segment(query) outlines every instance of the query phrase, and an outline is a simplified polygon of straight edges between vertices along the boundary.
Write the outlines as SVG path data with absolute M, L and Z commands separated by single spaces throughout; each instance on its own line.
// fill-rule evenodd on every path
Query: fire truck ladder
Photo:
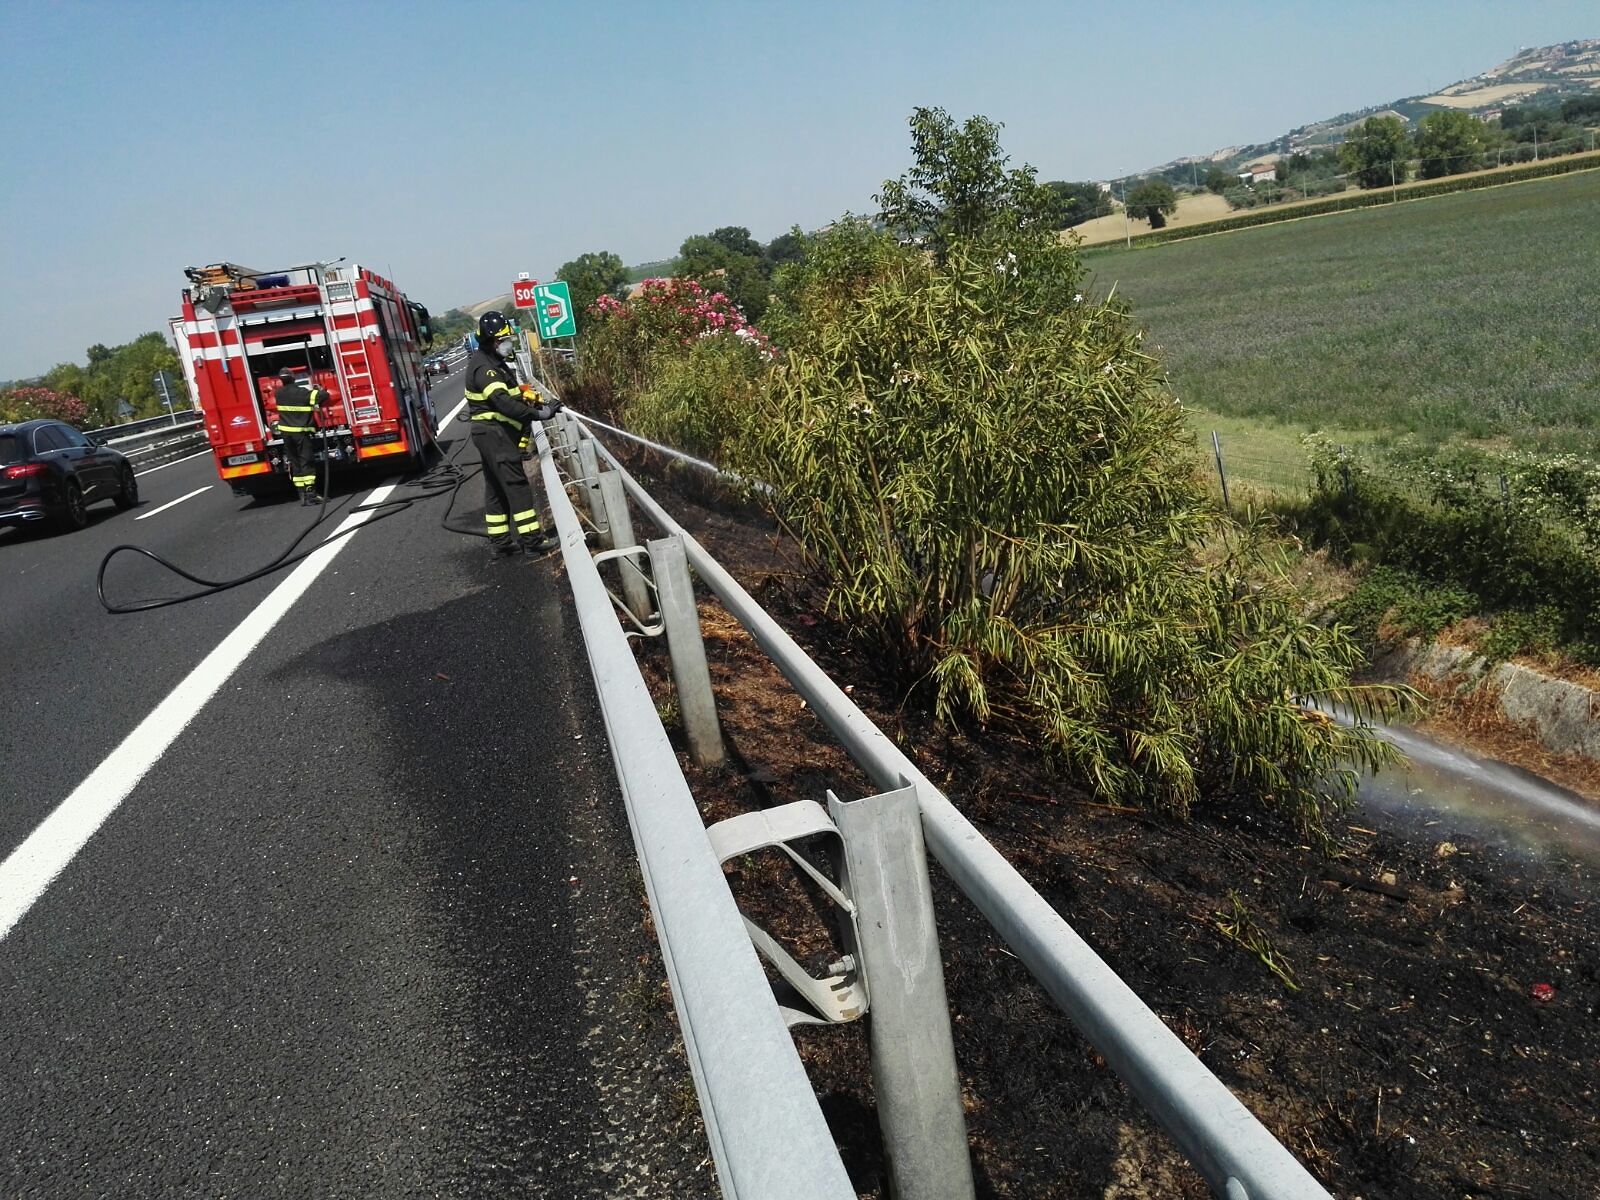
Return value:
M 203 332 L 203 316 L 208 314 L 211 319 L 221 367 L 225 376 L 232 376 L 221 323 L 221 315 L 225 309 L 232 318 L 231 324 L 241 355 L 241 371 L 246 390 L 252 401 L 257 416 L 258 432 L 264 430 L 265 416 L 260 396 L 249 368 L 248 348 L 237 315 L 231 306 L 231 296 L 226 286 L 212 284 L 203 290 L 200 300 L 195 305 L 197 331 Z
M 352 384 L 358 380 L 365 384 L 368 404 L 376 406 L 377 401 L 376 389 L 372 381 L 371 362 L 357 304 L 355 279 L 328 281 L 324 274 L 324 266 L 320 264 L 312 268 L 333 350 L 332 357 L 345 411 L 345 424 L 353 430 L 355 423 Z M 362 362 L 362 369 L 358 371 L 345 361 L 344 346 L 332 309 L 333 303 L 349 300 L 355 323 L 354 328 Z

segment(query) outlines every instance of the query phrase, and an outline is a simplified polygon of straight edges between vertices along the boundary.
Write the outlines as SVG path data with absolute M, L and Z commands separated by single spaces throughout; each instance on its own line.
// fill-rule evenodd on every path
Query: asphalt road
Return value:
M 445 502 L 432 499 L 361 526 L 331 557 L 178 608 L 113 617 L 95 599 L 94 572 L 109 547 L 136 541 L 210 577 L 240 574 L 272 555 L 304 527 L 313 510 L 234 498 L 204 456 L 144 474 L 135 511 L 96 510 L 89 530 L 59 537 L 0 532 L 0 763 L 0 929 L 0 1074 L 0 1196 L 680 1196 L 715 1192 L 652 940 L 642 927 L 643 892 L 559 558 L 493 565 L 483 542 L 440 528 Z M 116 600 L 168 594 L 189 586 L 131 558 L 113 565 L 106 587 Z M 382 479 L 339 487 L 320 532 L 334 528 Z M 444 430 L 445 449 L 476 465 L 459 420 Z M 441 416 L 460 400 L 460 375 L 434 388 Z M 482 510 L 475 478 L 455 509 L 472 523 Z

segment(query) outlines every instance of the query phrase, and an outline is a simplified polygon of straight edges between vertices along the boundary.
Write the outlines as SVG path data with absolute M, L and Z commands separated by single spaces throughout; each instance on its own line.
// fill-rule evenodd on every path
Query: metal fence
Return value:
M 541 466 L 631 828 L 712 1153 L 724 1196 L 753 1200 L 853 1200 L 854 1192 L 709 842 L 694 801 L 598 571 L 586 548 L 584 530 L 565 492 L 545 434 L 538 435 Z
M 208 444 L 205 428 L 200 416 L 194 413 L 183 413 L 131 422 L 120 425 L 85 431 L 83 435 L 96 444 L 118 450 L 128 458 L 136 470 L 143 470 L 205 449 Z
M 678 539 L 698 576 L 756 641 L 863 770 L 885 792 L 913 792 L 927 846 L 946 871 L 1199 1170 L 1216 1193 L 1232 1200 L 1327 1200 L 1328 1193 L 1100 958 L 997 850 L 712 557 L 628 474 L 616 457 L 574 419 L 561 437 L 593 450 L 579 482 L 600 493 L 604 474 L 616 474 L 627 494 L 662 532 Z M 642 688 L 613 614 L 599 611 L 610 603 L 582 544 L 580 531 L 549 452 L 543 452 L 543 469 L 585 626 L 612 648 L 603 662 L 590 653 L 620 775 L 643 770 L 630 760 L 649 749 L 670 756 L 665 736 Z M 669 773 L 664 756 L 653 769 L 671 776 L 673 841 L 679 856 L 671 866 L 640 837 L 639 804 L 630 799 L 630 814 L 653 899 L 681 869 L 691 874 L 698 902 L 721 921 L 717 930 L 701 929 L 702 936 L 735 937 L 726 884 L 706 870 L 706 854 L 689 828 L 700 821 L 674 762 Z M 761 1010 L 774 1079 L 752 1062 L 728 1093 L 700 1087 L 708 1122 L 720 1124 L 727 1103 L 796 1087 L 790 1058 L 770 1043 L 773 995 L 750 978 L 748 945 L 722 948 L 745 968 L 737 984 L 743 1001 Z M 698 1022 L 697 1006 L 714 1004 L 722 984 L 696 978 L 690 965 L 675 955 L 670 967 L 681 1021 Z M 733 1055 L 723 1044 L 700 1037 L 698 1026 L 693 1037 L 697 1085 Z M 656 911 L 664 951 L 686 935 L 689 913 Z M 635 695 L 627 720 L 613 721 L 609 688 Z M 740 1143 L 742 1153 L 782 1153 L 791 1145 L 786 1133 L 763 1150 Z M 713 1138 L 713 1153 L 729 1154 L 727 1139 Z M 771 1126 L 746 1130 L 754 1138 L 768 1136 Z M 868 963 L 866 986 L 870 994 L 875 976 Z M 806 1124 L 805 1135 L 813 1144 L 818 1130 Z M 635 795 L 639 785 L 628 781 L 624 793 Z

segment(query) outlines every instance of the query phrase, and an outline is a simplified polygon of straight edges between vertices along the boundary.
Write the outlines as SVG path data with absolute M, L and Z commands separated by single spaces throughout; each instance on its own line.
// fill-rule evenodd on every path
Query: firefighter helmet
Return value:
M 510 335 L 512 331 L 511 324 L 503 314 L 496 310 L 491 310 L 481 315 L 478 327 L 478 337 L 480 345 L 490 347 L 499 339 Z

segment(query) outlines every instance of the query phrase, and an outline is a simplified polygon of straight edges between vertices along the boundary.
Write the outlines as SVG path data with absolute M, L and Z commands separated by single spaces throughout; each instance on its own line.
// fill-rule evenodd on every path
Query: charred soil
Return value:
M 1336 1196 L 1382 1200 L 1521 1196 L 1586 1200 L 1600 1194 L 1600 961 L 1596 948 L 1596 870 L 1577 860 L 1526 858 L 1454 832 L 1447 819 L 1419 836 L 1367 826 L 1358 813 L 1336 824 L 1337 853 L 1324 855 L 1264 815 L 1215 806 L 1183 824 L 1106 806 L 1055 774 L 1025 739 L 981 731 L 949 731 L 909 706 L 850 631 L 827 618 L 794 550 L 765 518 L 654 462 L 632 464 L 658 497 L 906 751 L 1140 996 Z M 935 901 L 979 1195 L 987 1197 L 1207 1197 L 1200 1178 L 976 911 L 934 865 Z M 874 790 L 754 643 L 708 595 L 700 608 L 731 765 L 704 772 L 680 755 L 707 824 L 753 808 Z M 796 1040 L 861 1195 L 886 1195 L 863 1024 L 796 1029 Z M 729 862 L 729 877 L 746 913 L 818 968 L 837 951 L 809 892 L 775 854 Z M 642 646 L 641 665 L 671 729 L 674 701 L 664 646 Z

